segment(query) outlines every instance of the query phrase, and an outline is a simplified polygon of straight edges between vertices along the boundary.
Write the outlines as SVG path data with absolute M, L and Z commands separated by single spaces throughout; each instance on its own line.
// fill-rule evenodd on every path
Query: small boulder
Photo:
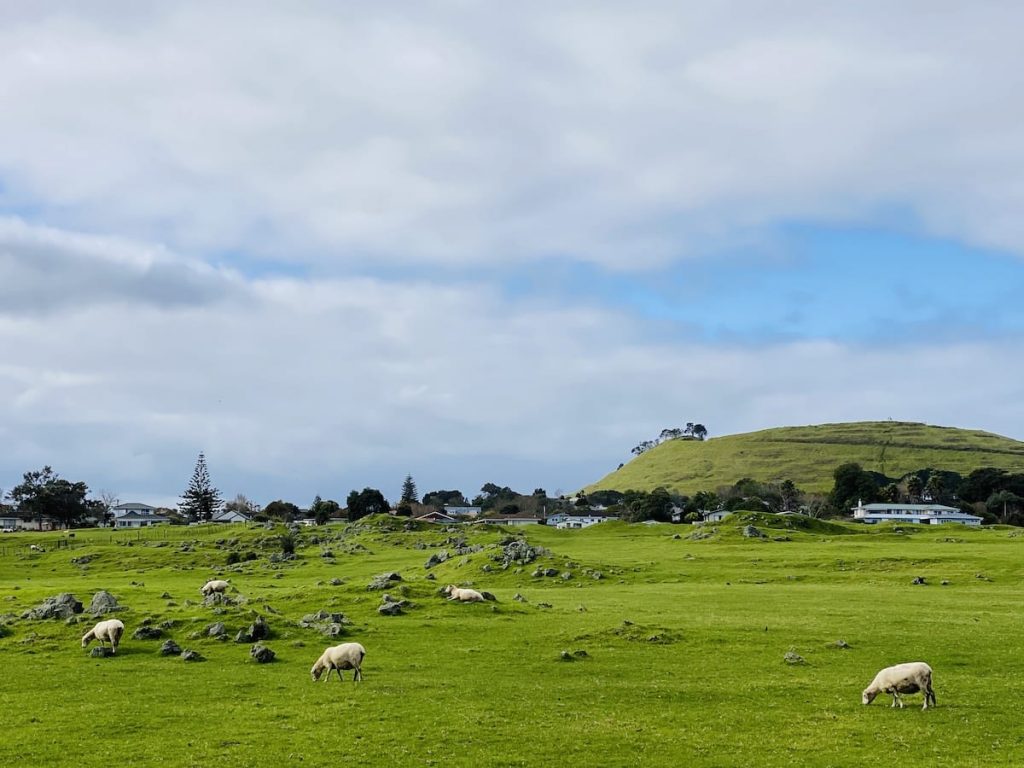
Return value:
M 114 652 L 113 649 L 107 646 L 94 646 L 90 652 L 90 657 L 97 658 L 104 658 L 114 656 Z
M 373 580 L 367 587 L 367 590 L 380 590 L 387 589 L 391 586 L 392 582 L 401 581 L 402 577 L 397 573 L 392 572 L 375 576 Z
M 513 600 L 524 603 L 528 602 L 527 598 L 526 598 L 521 594 L 517 592 L 513 597 Z
M 206 660 L 198 652 L 190 649 L 185 649 L 181 654 L 180 658 L 186 662 L 196 662 Z
M 118 611 L 124 609 L 118 603 L 117 599 L 107 591 L 101 590 L 94 595 L 90 603 L 89 612 L 95 616 Z
M 133 639 L 146 640 L 153 639 L 157 639 L 163 636 L 164 632 L 159 627 L 147 626 L 141 626 L 132 635 Z
M 206 634 L 211 637 L 215 637 L 219 638 L 226 635 L 226 629 L 223 622 L 217 622 L 207 626 L 206 630 Z
M 165 656 L 176 655 L 180 655 L 182 650 L 173 639 L 167 639 L 162 645 L 159 650 L 160 655 Z
M 255 643 L 250 650 L 250 655 L 256 662 L 261 664 L 268 663 L 274 660 L 276 654 L 269 648 L 260 643 Z
M 924 577 L 918 576 L 912 580 L 912 585 L 926 585 L 926 581 Z
M 741 532 L 744 537 L 764 539 L 768 538 L 768 536 L 752 525 L 745 525 Z
M 794 665 L 799 665 L 805 663 L 805 659 L 801 656 L 793 651 L 789 651 L 784 655 L 784 660 L 787 664 Z
M 402 605 L 398 602 L 386 602 L 378 606 L 378 614 L 386 616 L 394 616 L 402 614 Z
M 47 598 L 38 606 L 29 610 L 22 614 L 21 618 L 41 620 L 50 619 L 67 619 L 74 615 L 82 613 L 84 609 L 83 604 L 68 593 L 63 593 Z

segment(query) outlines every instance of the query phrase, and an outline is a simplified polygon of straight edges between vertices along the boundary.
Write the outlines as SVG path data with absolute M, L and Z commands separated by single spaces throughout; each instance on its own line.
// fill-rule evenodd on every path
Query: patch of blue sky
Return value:
M 658 323 L 660 329 L 674 326 L 680 334 L 706 341 L 757 342 L 790 339 L 831 339 L 860 342 L 973 339 L 1024 333 L 1024 305 L 1016 299 L 1024 279 L 1024 259 L 955 243 L 880 230 L 790 226 L 762 246 L 679 261 L 668 268 L 643 272 L 611 272 L 582 263 L 552 262 L 506 278 L 507 291 L 521 298 L 532 294 L 603 304 Z

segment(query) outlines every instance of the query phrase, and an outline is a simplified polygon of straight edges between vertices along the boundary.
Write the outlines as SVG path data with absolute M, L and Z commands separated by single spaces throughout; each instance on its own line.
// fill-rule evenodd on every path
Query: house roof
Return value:
M 146 521 L 151 522 L 168 521 L 171 519 L 160 515 L 150 514 L 144 514 L 128 513 L 118 518 L 118 521 Z
M 112 509 L 116 510 L 125 509 L 134 509 L 155 510 L 156 508 L 143 503 L 124 503 L 113 506 Z
M 960 509 L 940 504 L 909 504 L 887 503 L 883 502 L 860 505 L 854 509 L 863 509 L 869 511 L 886 511 L 893 510 L 904 511 L 910 513 L 922 513 L 926 512 L 937 513 L 960 513 Z
M 226 510 L 219 513 L 211 519 L 213 523 L 221 520 L 233 518 L 240 518 L 247 521 L 251 520 L 251 516 L 239 510 Z

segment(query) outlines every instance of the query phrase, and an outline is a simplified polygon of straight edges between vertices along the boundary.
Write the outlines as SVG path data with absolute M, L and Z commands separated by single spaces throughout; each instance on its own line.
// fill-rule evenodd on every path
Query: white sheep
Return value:
M 45 552 L 45 549 L 41 546 L 35 544 L 31 544 L 28 548 L 32 551 L 39 552 Z
M 112 648 L 112 653 L 116 654 L 117 649 L 125 628 L 123 623 L 117 619 L 111 619 L 98 622 L 88 633 L 82 637 L 81 645 L 85 649 L 93 639 L 97 640 L 102 646 L 105 642 L 110 641 Z
M 455 600 L 463 602 L 475 602 L 484 601 L 485 597 L 479 592 L 475 590 L 464 588 L 460 588 L 455 585 L 449 585 L 444 588 L 444 592 L 448 595 L 448 600 Z
M 214 593 L 223 593 L 229 588 L 229 582 L 226 580 L 210 580 L 200 590 L 204 597 Z
M 908 662 L 885 668 L 879 671 L 869 686 L 863 691 L 862 700 L 863 705 L 870 704 L 879 693 L 884 692 L 893 695 L 892 707 L 904 707 L 900 694 L 924 693 L 924 702 L 923 709 L 927 709 L 930 703 L 935 707 L 936 701 L 932 686 L 932 668 L 925 662 Z
M 313 681 L 319 680 L 324 670 L 327 669 L 327 675 L 324 679 L 324 683 L 328 680 L 332 669 L 337 671 L 339 681 L 343 680 L 341 669 L 352 669 L 354 673 L 354 683 L 362 680 L 361 669 L 361 664 L 366 653 L 364 647 L 360 643 L 350 642 L 327 648 L 317 660 L 310 671 Z

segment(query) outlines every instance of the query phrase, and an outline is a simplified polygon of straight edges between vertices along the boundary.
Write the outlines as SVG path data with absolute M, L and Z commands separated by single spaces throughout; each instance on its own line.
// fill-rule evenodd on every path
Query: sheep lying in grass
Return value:
M 108 641 L 112 644 L 112 653 L 116 654 L 119 642 L 124 632 L 124 625 L 119 619 L 110 619 L 99 622 L 87 633 L 82 638 L 81 644 L 83 648 L 86 648 L 92 640 L 96 640 L 102 645 Z
M 319 680 L 324 670 L 327 669 L 327 675 L 324 679 L 324 683 L 328 680 L 332 669 L 337 671 L 339 683 L 342 679 L 342 669 L 352 669 L 354 673 L 354 683 L 362 680 L 361 669 L 361 664 L 365 655 L 365 649 L 360 643 L 350 642 L 327 648 L 314 664 L 311 670 L 311 676 L 314 682 Z
M 464 588 L 460 588 L 455 585 L 449 585 L 444 588 L 449 600 L 455 600 L 463 602 L 477 602 L 485 599 L 481 593 L 475 590 Z
M 204 597 L 214 593 L 223 593 L 229 588 L 229 582 L 226 580 L 210 580 L 200 590 Z
M 904 707 L 900 694 L 924 693 L 924 702 L 923 709 L 927 709 L 930 703 L 935 707 L 936 701 L 932 686 L 932 670 L 929 665 L 923 662 L 908 662 L 886 668 L 879 671 L 869 686 L 863 691 L 862 700 L 863 705 L 870 704 L 879 693 L 884 692 L 893 695 L 892 707 Z

